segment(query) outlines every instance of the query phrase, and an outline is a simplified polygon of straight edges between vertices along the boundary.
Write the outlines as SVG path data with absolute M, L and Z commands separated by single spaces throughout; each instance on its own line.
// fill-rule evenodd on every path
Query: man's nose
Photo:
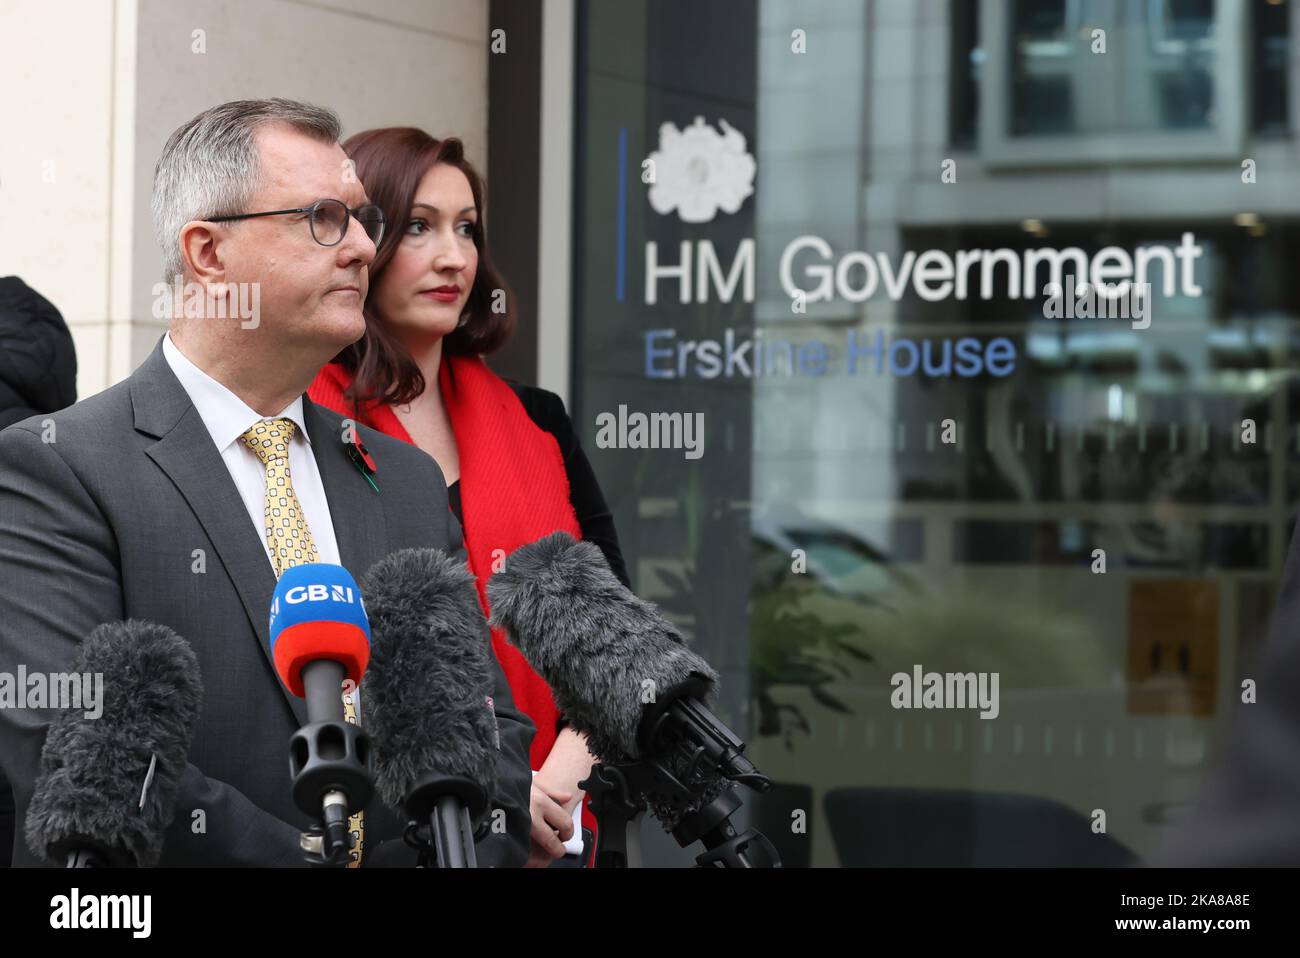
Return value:
M 343 239 L 337 247 L 341 265 L 350 265 L 357 263 L 367 267 L 375 258 L 377 251 L 376 245 L 356 217 L 349 214 L 347 229 Z

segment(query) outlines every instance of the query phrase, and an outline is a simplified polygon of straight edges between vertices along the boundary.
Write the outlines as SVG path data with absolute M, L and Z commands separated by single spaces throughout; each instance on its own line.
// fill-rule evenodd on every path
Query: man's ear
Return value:
M 192 220 L 181 229 L 179 239 L 182 258 L 194 280 L 205 288 L 206 298 L 214 301 L 227 298 L 228 292 L 226 288 L 227 274 L 219 246 L 221 238 L 208 223 Z

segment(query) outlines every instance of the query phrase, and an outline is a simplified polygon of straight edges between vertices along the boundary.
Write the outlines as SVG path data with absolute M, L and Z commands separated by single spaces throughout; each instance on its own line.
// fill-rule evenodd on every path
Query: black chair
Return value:
M 1094 834 L 1088 817 L 1054 800 L 1024 794 L 937 789 L 880 787 L 831 789 L 823 799 L 833 840 L 843 867 L 1136 867 L 1142 863 L 1136 854 L 1106 834 Z
M 815 813 L 813 789 L 811 785 L 783 782 L 774 782 L 771 789 L 764 793 L 740 791 L 750 814 L 750 826 L 764 835 L 776 850 L 783 868 L 806 868 L 810 866 Z M 804 829 L 797 833 L 792 830 L 793 814 L 796 810 L 804 812 Z

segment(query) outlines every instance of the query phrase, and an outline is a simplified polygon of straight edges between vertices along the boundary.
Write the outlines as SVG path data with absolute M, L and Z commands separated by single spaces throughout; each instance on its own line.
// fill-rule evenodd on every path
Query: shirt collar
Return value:
M 310 437 L 305 427 L 302 395 L 298 397 L 276 416 L 264 417 L 248 406 L 226 386 L 211 377 L 190 360 L 173 344 L 169 332 L 164 335 L 163 350 L 165 359 L 189 396 L 218 449 L 222 453 L 253 424 L 264 419 L 286 418 L 296 423 L 296 435 L 302 435 L 310 446 Z

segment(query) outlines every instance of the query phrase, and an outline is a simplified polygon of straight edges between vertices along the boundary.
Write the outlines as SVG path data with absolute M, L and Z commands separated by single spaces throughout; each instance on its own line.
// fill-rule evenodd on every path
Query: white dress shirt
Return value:
M 264 419 L 287 418 L 297 425 L 289 450 L 289 466 L 292 484 L 315 544 L 320 562 L 339 564 L 339 556 L 328 503 L 304 421 L 302 396 L 298 397 L 276 416 L 264 417 L 249 407 L 228 388 L 208 375 L 180 352 L 167 332 L 163 345 L 164 357 L 189 396 L 215 444 L 243 501 L 258 538 L 263 545 L 269 565 L 272 560 L 265 533 L 266 469 L 264 462 L 239 438 L 251 425 Z

